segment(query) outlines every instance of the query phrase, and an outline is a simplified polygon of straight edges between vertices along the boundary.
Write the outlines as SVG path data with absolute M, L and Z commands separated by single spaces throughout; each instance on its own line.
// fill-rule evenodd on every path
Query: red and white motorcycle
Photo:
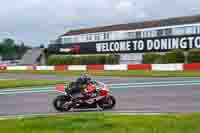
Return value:
M 83 109 L 100 108 L 104 110 L 107 109 L 111 109 L 115 106 L 116 102 L 116 100 L 114 96 L 112 96 L 111 92 L 105 84 L 100 82 L 95 81 L 95 84 L 93 84 L 90 86 L 88 86 L 89 91 L 93 91 L 92 93 L 88 92 L 89 96 L 90 95 L 88 99 L 86 101 L 85 99 L 83 100 L 84 97 L 74 97 L 66 91 L 65 86 L 66 85 L 60 85 L 56 86 L 56 91 L 62 93 L 64 94 L 62 95 L 60 95 L 55 98 L 53 102 L 54 107 L 57 111 L 61 112 L 65 112 L 70 110 L 71 109 Z M 96 88 L 95 89 L 95 90 L 92 89 Z M 68 89 L 70 89 L 69 87 Z

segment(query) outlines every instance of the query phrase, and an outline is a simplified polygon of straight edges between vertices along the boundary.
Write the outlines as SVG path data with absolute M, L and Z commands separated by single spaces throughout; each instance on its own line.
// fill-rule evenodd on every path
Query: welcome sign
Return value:
M 89 43 L 82 45 L 80 45 L 80 53 L 91 53 L 89 52 L 96 53 L 129 53 L 148 52 L 161 52 L 168 51 L 174 49 L 185 49 L 200 48 L 200 35 L 192 35 L 190 36 L 175 36 L 167 37 L 153 38 L 149 38 L 133 40 L 121 40 L 101 42 Z
M 110 41 L 94 42 L 83 43 L 75 44 L 71 44 L 72 47 L 75 46 L 77 47 L 78 45 L 78 49 L 76 49 L 76 53 L 84 54 L 96 54 L 101 53 L 99 54 L 106 53 L 130 53 L 149 52 L 163 52 L 168 51 L 174 49 L 185 49 L 200 48 L 200 35 L 189 35 L 187 36 L 173 36 L 163 37 L 151 38 L 139 39 L 119 40 Z M 65 48 L 64 44 L 63 46 L 59 48 L 61 49 Z M 62 50 L 58 51 L 61 52 L 61 51 Z
M 142 51 L 161 51 L 165 50 L 176 49 L 181 48 L 179 49 L 196 48 L 200 48 L 200 37 L 184 37 L 180 38 L 173 38 L 157 39 L 153 40 L 149 39 L 145 40 L 124 41 L 117 41 L 101 43 L 96 43 L 96 51 L 99 52 L 126 52 L 133 51 L 137 52 Z

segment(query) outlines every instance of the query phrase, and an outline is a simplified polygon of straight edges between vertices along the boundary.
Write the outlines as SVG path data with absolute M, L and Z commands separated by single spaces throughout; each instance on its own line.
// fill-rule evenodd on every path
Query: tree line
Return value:
M 21 59 L 28 49 L 32 48 L 28 46 L 27 46 L 22 42 L 19 44 L 16 43 L 15 40 L 14 40 L 10 38 L 5 38 L 7 39 L 2 39 L 4 40 L 0 41 L 0 55 L 3 61 L 4 60 L 16 60 Z
M 64 55 L 52 55 L 48 57 L 47 61 L 47 65 L 83 65 L 100 64 L 119 64 L 119 56 L 117 55 L 111 54 L 113 55 L 109 54 L 111 55 L 90 55 L 80 56 Z
M 173 50 L 163 54 L 155 53 L 148 53 L 144 54 L 143 59 L 143 63 L 146 64 L 161 64 L 178 63 L 200 63 L 200 49 L 180 50 L 182 49 L 175 49 Z

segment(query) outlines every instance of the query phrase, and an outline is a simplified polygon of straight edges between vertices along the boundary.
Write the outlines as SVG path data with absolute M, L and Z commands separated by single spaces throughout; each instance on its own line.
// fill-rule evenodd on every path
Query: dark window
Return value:
M 88 40 L 86 41 L 91 41 L 92 39 L 92 35 L 90 34 L 88 34 L 86 39 Z
M 136 32 L 128 32 L 128 38 L 134 38 L 135 40 L 136 36 Z
M 172 29 L 165 29 L 165 36 L 169 36 L 172 35 Z
M 136 32 L 136 38 L 141 38 L 141 32 L 137 31 L 139 32 Z
M 95 40 L 100 40 L 100 35 L 99 34 L 95 34 Z
M 157 37 L 159 37 L 163 36 L 163 30 L 157 30 Z
M 110 37 L 109 33 L 104 33 L 104 40 L 108 40 Z

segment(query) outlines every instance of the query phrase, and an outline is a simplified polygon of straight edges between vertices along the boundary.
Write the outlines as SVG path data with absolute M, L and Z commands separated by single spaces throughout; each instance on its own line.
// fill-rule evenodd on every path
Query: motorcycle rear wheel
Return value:
M 65 105 L 67 101 L 70 102 L 69 98 L 67 96 L 63 95 L 59 96 L 57 96 L 53 101 L 53 105 L 56 110 L 60 112 L 66 112 L 70 110 L 71 108 L 70 103 L 69 105 Z

